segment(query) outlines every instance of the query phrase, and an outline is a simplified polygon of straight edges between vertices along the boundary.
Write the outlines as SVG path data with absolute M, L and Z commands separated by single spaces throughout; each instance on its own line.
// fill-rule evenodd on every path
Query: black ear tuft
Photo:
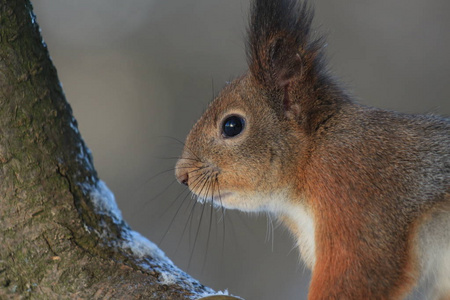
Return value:
M 322 39 L 311 39 L 311 25 L 313 17 L 313 11 L 306 2 L 300 2 L 293 0 L 254 0 L 252 5 L 250 25 L 248 31 L 248 39 L 247 52 L 250 70 L 253 76 L 262 84 L 271 89 L 279 89 L 284 87 L 294 80 L 300 80 L 313 73 L 317 66 L 316 62 L 321 58 Z

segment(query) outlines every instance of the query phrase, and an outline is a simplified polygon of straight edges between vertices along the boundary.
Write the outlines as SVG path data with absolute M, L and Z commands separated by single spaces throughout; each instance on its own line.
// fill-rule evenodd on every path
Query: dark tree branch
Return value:
M 45 44 L 42 40 L 29 0 L 0 0 L 0 267 L 0 299 L 30 297 L 39 299 L 80 298 L 98 299 L 102 298 L 191 299 L 213 292 L 173 265 L 156 246 L 130 229 L 122 219 L 114 201 L 113 196 L 97 176 L 89 150 L 82 140 L 70 107 L 65 98 Z

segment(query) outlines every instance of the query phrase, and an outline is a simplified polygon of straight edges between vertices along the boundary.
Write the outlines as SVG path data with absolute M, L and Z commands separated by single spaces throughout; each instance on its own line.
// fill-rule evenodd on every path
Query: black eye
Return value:
M 245 122 L 243 118 L 239 116 L 234 115 L 229 117 L 224 120 L 222 128 L 223 136 L 229 138 L 227 137 L 232 137 L 236 136 L 241 133 L 244 128 L 245 124 Z

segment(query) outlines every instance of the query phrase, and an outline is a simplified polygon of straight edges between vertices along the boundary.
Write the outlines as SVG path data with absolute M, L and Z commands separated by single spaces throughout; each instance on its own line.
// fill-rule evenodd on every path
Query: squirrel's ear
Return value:
M 312 72 L 319 57 L 322 46 L 321 40 L 311 40 L 310 33 L 313 13 L 306 2 L 300 3 L 293 0 L 254 0 L 251 12 L 251 19 L 248 34 L 247 52 L 250 71 L 257 81 L 269 89 L 280 89 L 284 88 L 294 81 L 304 80 Z

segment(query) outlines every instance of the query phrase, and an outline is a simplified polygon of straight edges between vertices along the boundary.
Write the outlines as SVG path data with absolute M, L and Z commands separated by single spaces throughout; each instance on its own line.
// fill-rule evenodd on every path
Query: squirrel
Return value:
M 431 115 L 412 115 L 369 107 L 356 103 L 329 72 L 325 58 L 323 37 L 315 37 L 311 28 L 313 13 L 309 3 L 293 0 L 257 0 L 252 2 L 247 47 L 249 70 L 224 88 L 193 127 L 186 140 L 183 152 L 176 165 L 176 179 L 190 190 L 202 203 L 207 202 L 228 209 L 235 209 L 246 212 L 267 212 L 277 217 L 290 231 L 296 240 L 302 259 L 312 272 L 308 296 L 310 300 L 327 299 L 403 299 L 420 287 L 426 287 L 428 299 L 450 300 L 450 119 Z

